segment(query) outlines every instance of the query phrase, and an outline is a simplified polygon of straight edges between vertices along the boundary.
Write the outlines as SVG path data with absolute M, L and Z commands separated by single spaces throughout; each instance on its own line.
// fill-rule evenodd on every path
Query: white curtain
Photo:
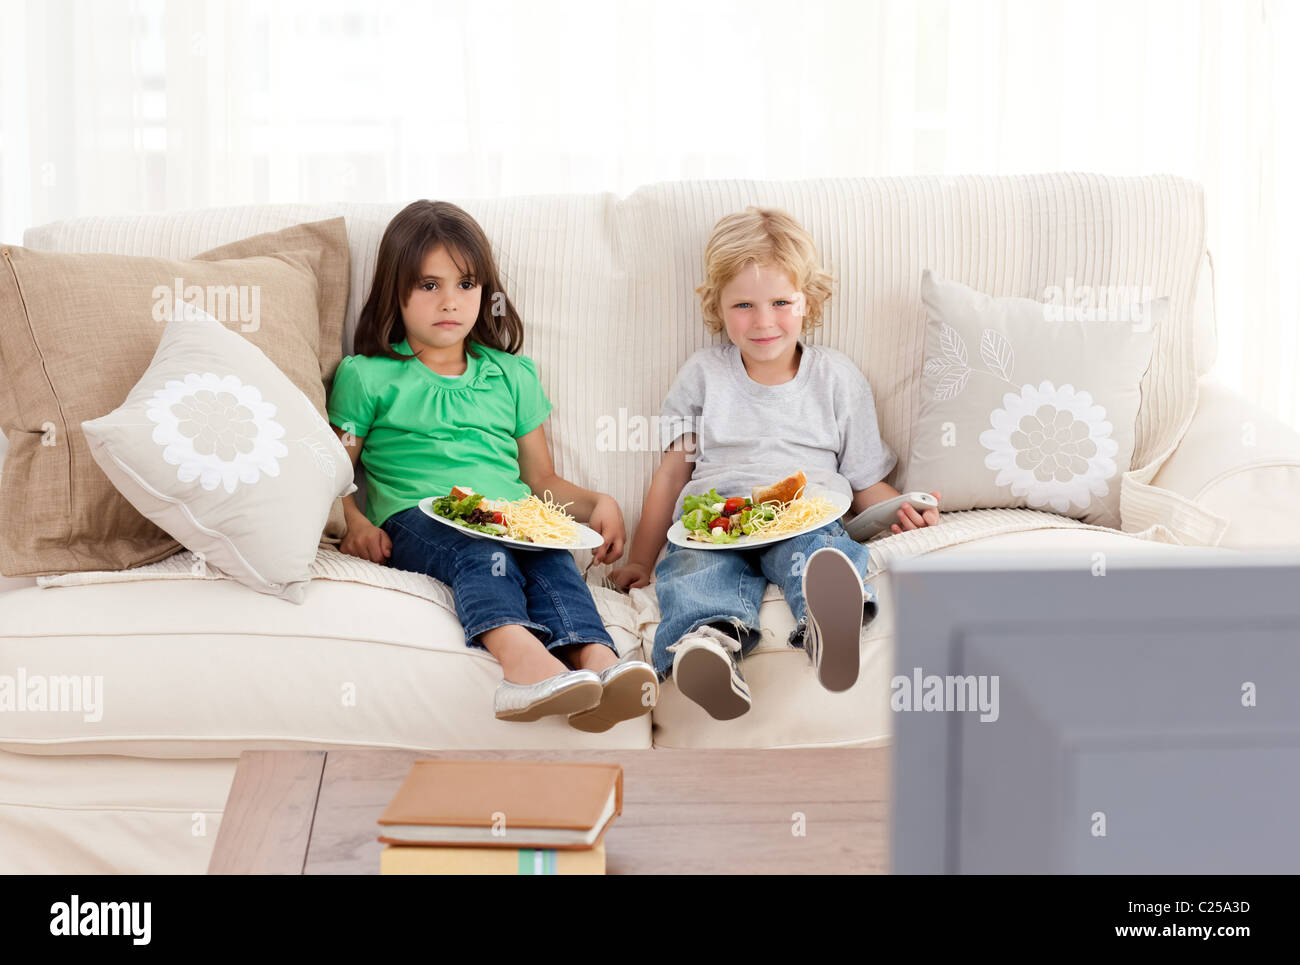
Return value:
M 875 0 L 734 0 L 479 0 L 423 3 L 176 0 L 0 0 L 0 240 L 19 241 L 24 227 L 70 216 L 277 201 L 381 200 L 629 190 L 654 180 L 1077 171 L 1123 174 L 1175 173 L 1205 184 L 1216 273 L 1220 350 L 1216 374 L 1289 422 L 1300 426 L 1300 120 L 1292 100 L 1300 86 L 1300 4 L 1278 0 Z

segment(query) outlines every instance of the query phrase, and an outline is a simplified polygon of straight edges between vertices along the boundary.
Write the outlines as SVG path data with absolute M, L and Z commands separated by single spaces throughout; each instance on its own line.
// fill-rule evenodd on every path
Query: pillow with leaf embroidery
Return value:
M 1089 310 L 1019 297 L 993 297 L 923 271 L 921 294 L 928 317 L 919 414 L 900 491 L 941 491 L 944 511 L 984 508 L 1029 508 L 1077 518 L 1089 523 L 1120 528 L 1119 499 L 1122 474 L 1130 469 L 1143 378 L 1151 361 L 1154 328 L 1168 316 L 1168 298 L 1127 306 L 1100 293 Z

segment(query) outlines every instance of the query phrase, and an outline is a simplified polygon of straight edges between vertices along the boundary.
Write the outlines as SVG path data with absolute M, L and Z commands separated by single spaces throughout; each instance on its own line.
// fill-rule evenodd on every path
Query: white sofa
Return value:
M 811 229 L 838 282 L 823 328 L 811 338 L 849 353 L 873 384 L 882 434 L 905 461 L 915 411 L 925 323 L 917 290 L 926 266 L 990 294 L 1039 296 L 1047 284 L 1149 284 L 1171 297 L 1174 324 L 1165 348 L 1194 394 L 1181 417 L 1138 443 L 1156 488 L 1183 496 L 1180 511 L 1219 521 L 1219 549 L 1178 544 L 1176 518 L 1155 538 L 1090 527 L 1044 513 L 981 518 L 873 542 L 881 616 L 863 633 L 863 675 L 851 692 L 830 696 L 817 686 L 803 654 L 784 646 L 792 615 L 772 587 L 761 611 L 766 640 L 743 664 L 755 699 L 753 712 L 735 722 L 715 722 L 667 684 L 655 714 L 595 736 L 576 732 L 558 718 L 527 725 L 496 722 L 488 709 L 500 669 L 486 654 L 466 649 L 454 612 L 431 579 L 426 597 L 344 579 L 314 579 L 301 606 L 252 592 L 229 580 L 175 578 L 43 587 L 33 578 L 0 580 L 0 674 L 95 674 L 105 681 L 102 719 L 55 713 L 0 713 L 0 872 L 204 872 L 240 751 L 257 748 L 569 748 L 873 746 L 890 740 L 889 683 L 893 667 L 888 560 L 920 552 L 964 554 L 1045 550 L 1087 558 L 1096 551 L 1170 556 L 1300 543 L 1300 436 L 1211 380 L 1216 336 L 1200 187 L 1169 177 L 1124 179 L 1066 174 L 1031 177 L 858 179 L 787 182 L 692 182 L 647 186 L 622 199 L 609 194 L 461 201 L 492 237 L 555 412 L 547 427 L 559 473 L 619 499 L 631 534 L 657 457 L 647 427 L 682 360 L 708 341 L 692 289 L 700 282 L 703 243 L 718 216 L 755 202 L 785 207 Z M 383 227 L 401 205 L 273 205 L 143 216 L 81 218 L 28 230 L 23 243 L 32 248 L 186 256 L 259 232 L 342 214 L 347 218 L 353 272 L 344 351 L 350 344 Z M 648 648 L 658 617 L 653 592 L 615 593 L 592 571 L 593 592 L 621 649 Z M 1249 422 L 1252 446 L 1240 442 Z

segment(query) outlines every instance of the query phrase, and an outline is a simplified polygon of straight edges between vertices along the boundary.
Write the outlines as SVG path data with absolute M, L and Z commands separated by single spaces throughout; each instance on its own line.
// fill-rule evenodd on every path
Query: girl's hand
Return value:
M 592 563 L 604 563 L 615 562 L 622 557 L 626 535 L 624 521 L 618 504 L 612 497 L 602 494 L 597 501 L 588 521 L 590 527 L 605 538 L 604 544 L 592 552 Z
M 935 508 L 926 509 L 924 513 L 920 513 L 909 503 L 905 503 L 898 511 L 900 523 L 891 524 L 891 533 L 897 534 L 906 530 L 911 530 L 936 525 L 939 521 L 939 510 Z M 940 501 L 940 493 L 936 491 L 930 494 Z
M 340 545 L 341 552 L 383 565 L 390 556 L 392 549 L 392 540 L 385 530 L 366 521 L 364 525 L 359 522 L 355 525 L 349 526 Z
M 608 578 L 625 593 L 631 588 L 648 586 L 650 582 L 650 575 L 648 570 L 644 565 L 637 563 L 630 563 L 612 571 Z

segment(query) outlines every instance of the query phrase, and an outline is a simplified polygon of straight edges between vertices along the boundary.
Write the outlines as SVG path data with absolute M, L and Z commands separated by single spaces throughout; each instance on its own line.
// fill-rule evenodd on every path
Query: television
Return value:
M 897 647 L 890 695 L 894 723 L 891 852 L 894 873 L 1294 873 L 1300 870 L 1300 552 L 1245 553 L 1189 547 L 1174 554 L 1126 553 L 955 555 L 911 558 L 890 567 Z

